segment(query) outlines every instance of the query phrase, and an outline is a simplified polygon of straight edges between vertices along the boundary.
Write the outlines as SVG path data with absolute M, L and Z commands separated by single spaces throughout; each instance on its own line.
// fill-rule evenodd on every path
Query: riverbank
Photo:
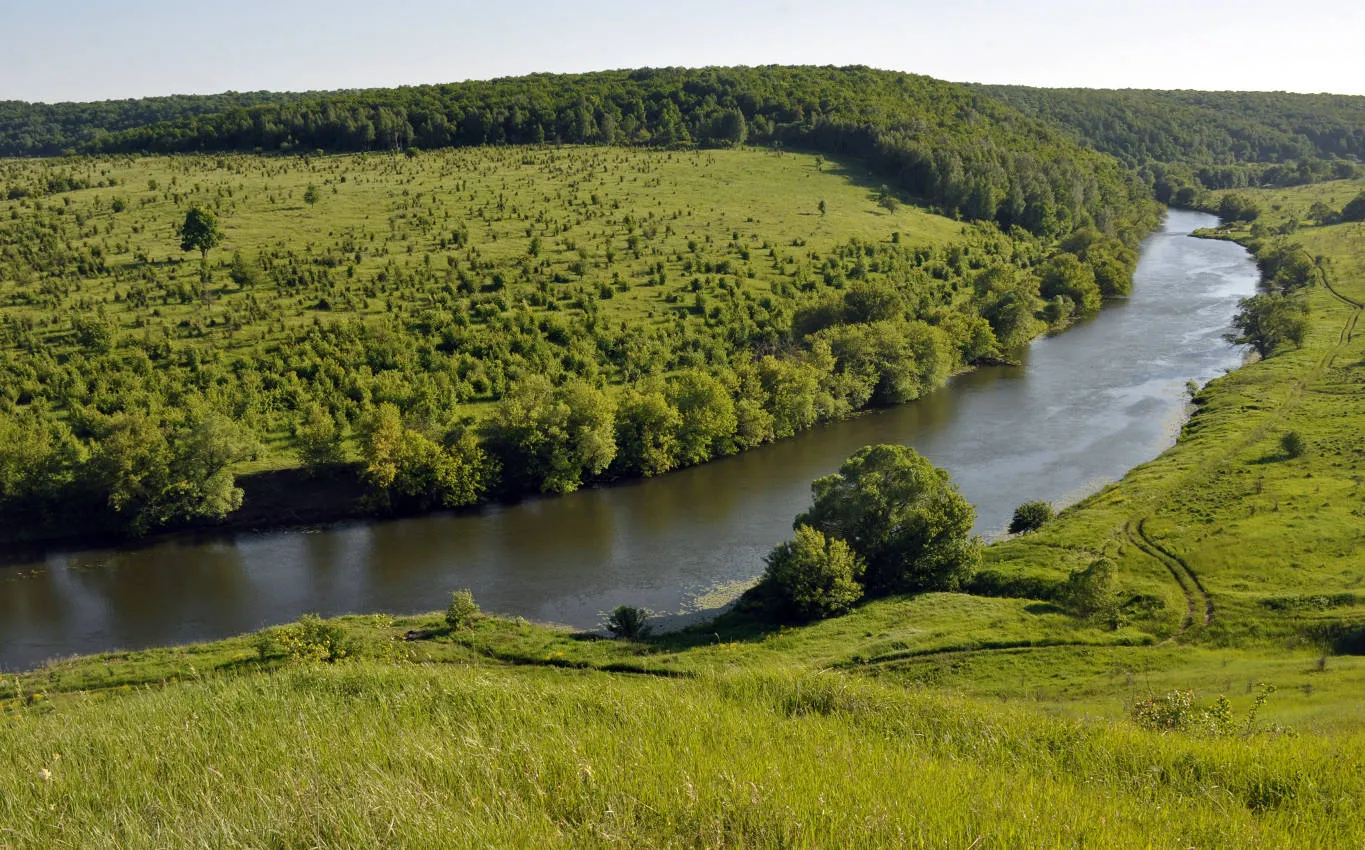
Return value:
M 0 546 L 8 547 L 8 554 L 0 554 L 0 567 L 32 558 L 47 550 L 67 551 L 106 546 L 141 546 L 186 536 L 318 527 L 359 520 L 388 520 L 455 512 L 470 512 L 529 499 L 554 498 L 554 494 L 534 492 L 510 495 L 501 500 L 490 498 L 457 508 L 423 507 L 411 504 L 394 507 L 383 493 L 364 483 L 362 462 L 338 462 L 315 470 L 302 466 L 287 466 L 237 474 L 234 484 L 242 490 L 241 506 L 220 518 L 204 517 L 177 520 L 137 537 L 69 525 L 56 528 L 44 525 L 0 525 Z M 796 437 L 810 430 L 885 411 L 889 406 L 868 406 L 833 419 L 813 419 L 786 437 L 757 444 L 669 470 L 664 475 L 719 460 Z M 986 356 L 944 377 L 944 382 L 982 368 L 1021 367 L 1019 357 Z M 645 477 L 612 471 L 585 479 L 583 489 L 636 484 Z M 1073 317 L 1050 326 L 1040 326 L 1036 338 L 1064 333 L 1079 317 Z M 902 404 L 919 404 L 921 397 Z M 942 391 L 943 383 L 930 392 Z
M 1065 505 L 1098 489 L 1172 444 L 1187 412 L 1186 381 L 1204 381 L 1241 362 L 1238 353 L 1220 340 L 1240 296 L 1254 293 L 1257 272 L 1240 247 L 1181 236 L 1213 218 L 1173 212 L 1165 228 L 1146 242 L 1133 296 L 1027 349 L 1025 367 L 986 367 L 954 377 L 949 388 L 908 404 L 812 429 L 790 439 L 661 476 L 477 510 L 307 527 L 301 530 L 188 534 L 108 549 L 53 551 L 14 565 L 0 594 L 0 667 L 20 668 L 68 654 L 219 638 L 295 619 L 308 610 L 328 615 L 372 611 L 402 614 L 423 610 L 455 587 L 469 587 L 492 610 L 591 629 L 615 606 L 628 603 L 671 615 L 686 612 L 715 586 L 754 580 L 766 552 L 791 533 L 791 518 L 809 503 L 811 481 L 836 469 L 850 454 L 871 443 L 907 443 L 948 471 L 976 509 L 976 532 L 990 538 L 1002 533 L 1018 503 L 1039 498 Z
M 1194 396 L 1195 409 L 1175 447 L 1066 511 L 1041 531 L 990 546 L 978 586 L 999 595 L 1013 588 L 1047 588 L 1064 580 L 1069 571 L 1104 553 L 1119 565 L 1121 586 L 1130 603 L 1129 625 L 1119 632 L 1100 631 L 1078 643 L 1136 645 L 1174 639 L 1234 646 L 1284 640 L 1299 648 L 1348 651 L 1354 643 L 1352 619 L 1360 614 L 1359 572 L 1350 569 L 1362 546 L 1353 518 L 1362 510 L 1359 474 L 1365 450 L 1352 438 L 1360 416 L 1359 360 L 1361 339 L 1353 330 L 1365 292 L 1365 264 L 1350 247 L 1350 224 L 1302 231 L 1308 248 L 1333 258 L 1329 286 L 1311 290 L 1313 329 L 1302 348 L 1289 348 L 1212 381 Z M 1026 616 L 1013 632 L 992 640 L 959 621 L 957 634 L 981 635 L 954 645 L 969 652 L 974 640 L 1018 645 L 1059 642 L 1049 630 L 1066 617 L 1035 631 L 1023 626 Z M 763 626 L 732 616 L 706 628 L 741 636 Z M 1301 434 L 1309 448 L 1299 457 L 1282 456 L 1279 437 L 1291 430 Z M 942 651 L 942 644 L 915 642 L 902 648 L 910 668 L 917 653 Z M 1341 492 L 1307 511 L 1308 493 Z M 545 638 L 570 658 L 577 643 Z M 1257 565 L 1257 586 L 1247 584 L 1249 564 Z M 1074 626 L 1067 626 L 1063 646 L 1075 637 Z M 977 601 L 987 608 L 1010 599 Z

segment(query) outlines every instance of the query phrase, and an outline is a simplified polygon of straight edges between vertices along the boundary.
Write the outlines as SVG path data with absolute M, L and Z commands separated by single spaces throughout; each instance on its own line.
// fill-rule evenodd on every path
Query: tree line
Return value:
M 862 68 L 768 66 L 763 68 L 645 69 L 576 75 L 535 75 L 489 81 L 338 93 L 212 112 L 97 135 L 78 149 L 85 152 L 300 151 L 355 151 L 488 145 L 555 144 L 646 145 L 660 147 L 763 145 L 796 147 L 864 160 L 901 190 L 948 214 L 1056 237 L 1092 220 L 1107 232 L 1139 231 L 1147 217 L 1145 189 L 1117 163 L 1077 145 L 1060 132 L 967 88 L 919 76 Z
M 1225 92 L 1061 89 L 984 85 L 974 88 L 1032 116 L 1068 130 L 1085 143 L 1144 173 L 1160 202 L 1191 206 L 1203 191 L 1261 186 L 1287 186 L 1355 176 L 1365 158 L 1365 97 L 1340 95 L 1273 92 Z
M 220 112 L 231 109 L 316 97 L 318 93 L 282 93 L 259 91 L 255 92 L 227 92 L 210 95 L 178 95 L 79 103 L 73 102 L 49 104 L 18 101 L 0 101 L 0 157 L 72 155 L 102 136 L 152 124 L 180 120 L 191 116 Z
M 1238 163 L 1296 163 L 1307 159 L 1365 161 L 1365 96 L 1271 92 L 1224 92 L 1031 88 L 1022 86 L 981 85 L 975 87 L 1026 113 L 1073 130 L 1090 145 L 1136 167 L 1154 162 L 1205 165 L 1230 165 Z

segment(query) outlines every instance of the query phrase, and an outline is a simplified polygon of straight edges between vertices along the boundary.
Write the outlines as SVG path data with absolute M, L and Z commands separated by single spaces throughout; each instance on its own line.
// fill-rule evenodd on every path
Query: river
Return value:
M 444 608 L 451 590 L 469 587 L 485 610 L 589 629 L 617 604 L 633 604 L 672 616 L 713 605 L 762 572 L 764 554 L 790 534 L 792 517 L 809 505 L 811 483 L 865 444 L 906 443 L 946 469 L 977 510 L 977 532 L 998 537 L 1019 502 L 1040 498 L 1062 505 L 1086 496 L 1172 445 L 1187 412 L 1186 381 L 1204 382 L 1239 364 L 1241 353 L 1221 340 L 1239 299 L 1254 293 L 1259 275 L 1247 251 L 1233 243 L 1192 238 L 1191 230 L 1216 224 L 1214 216 L 1172 210 L 1162 230 L 1144 242 L 1131 297 L 1108 303 L 1099 315 L 1031 345 L 1020 367 L 988 367 L 954 378 L 947 387 L 915 403 L 824 426 L 773 445 L 661 477 L 464 514 L 348 524 L 321 529 L 175 537 L 137 547 L 53 552 L 34 562 L 0 570 L 0 669 L 23 669 L 60 656 L 216 639 L 295 619 L 303 613 L 416 612 Z

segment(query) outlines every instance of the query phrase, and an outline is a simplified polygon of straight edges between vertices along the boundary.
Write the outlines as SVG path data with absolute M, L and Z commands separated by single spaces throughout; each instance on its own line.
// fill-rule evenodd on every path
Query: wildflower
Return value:
M 46 768 L 41 768 L 38 773 L 39 778 L 44 782 L 50 782 L 52 779 L 52 772 Z

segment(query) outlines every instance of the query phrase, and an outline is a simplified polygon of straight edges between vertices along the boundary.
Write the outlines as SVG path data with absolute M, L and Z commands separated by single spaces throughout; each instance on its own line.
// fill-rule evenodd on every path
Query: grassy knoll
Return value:
M 739 674 L 684 682 L 573 671 L 378 666 L 364 662 L 333 668 L 298 668 L 250 677 L 200 682 L 63 707 L 58 715 L 9 714 L 1 809 L 7 846 L 354 846 L 373 843 L 444 846 L 1071 846 L 1079 843 L 1118 846 L 1347 845 L 1361 840 L 1357 788 L 1338 766 L 1361 755 L 1360 738 L 1214 742 L 1040 718 L 1027 709 L 1001 709 L 837 675 Z
M 592 846 L 1357 847 L 1365 840 L 1365 717 L 1362 713 L 1365 533 L 1365 443 L 1365 342 L 1356 325 L 1365 297 L 1365 224 L 1300 225 L 1291 238 L 1327 260 L 1328 286 L 1309 289 L 1311 327 L 1304 342 L 1210 382 L 1176 447 L 1033 533 L 990 546 L 977 589 L 998 595 L 936 594 L 867 603 L 848 615 L 803 627 L 779 627 L 738 611 L 691 631 L 634 642 L 600 640 L 493 618 L 451 632 L 439 617 L 341 619 L 346 658 L 333 665 L 293 662 L 285 631 L 208 645 L 76 659 L 7 678 L 0 687 L 0 846 L 340 846 L 392 844 Z M 1118 565 L 1119 618 L 1090 623 L 1065 613 L 1055 595 L 1058 582 L 1102 554 Z M 1134 705 L 1176 689 L 1208 707 L 1220 693 L 1230 700 L 1226 723 L 1204 715 L 1184 731 L 1152 731 L 1130 720 Z M 1308 204 L 1309 187 L 1261 195 L 1271 231 Z M 1303 454 L 1286 457 L 1280 438 L 1292 430 L 1303 437 Z M 1354 195 L 1358 184 L 1318 190 Z M 1258 709 L 1263 683 L 1277 688 Z
M 989 707 L 967 700 L 841 676 L 758 672 L 680 681 L 563 670 L 396 667 L 361 662 L 330 668 L 299 668 L 72 703 L 52 714 L 12 713 L 4 717 L 6 760 L 0 775 L 0 842 L 5 846 L 653 846 L 979 846 L 1350 846 L 1362 840 L 1358 781 L 1340 767 L 1365 757 L 1361 737 L 1206 741 L 1039 717 L 1029 709 Z

